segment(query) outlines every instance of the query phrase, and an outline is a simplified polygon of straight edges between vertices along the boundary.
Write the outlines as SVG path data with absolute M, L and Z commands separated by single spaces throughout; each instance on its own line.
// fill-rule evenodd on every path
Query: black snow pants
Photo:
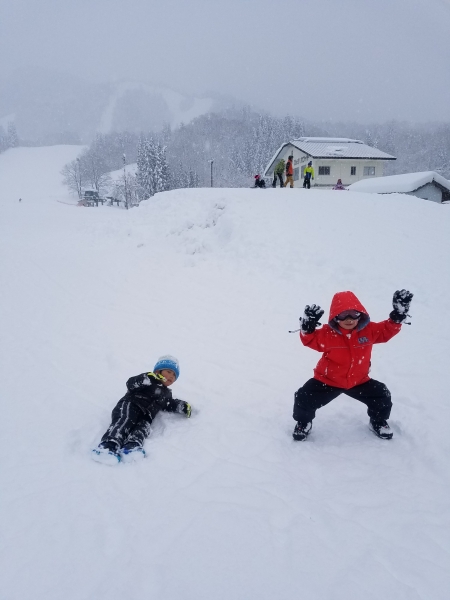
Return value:
M 112 420 L 111 424 L 101 440 L 100 447 L 106 448 L 115 452 L 124 447 L 130 448 L 142 447 L 145 440 L 150 435 L 150 426 L 152 422 L 152 417 L 146 413 L 134 403 L 125 397 L 120 400 L 112 412 Z
M 294 419 L 304 424 L 311 422 L 314 418 L 317 409 L 323 407 L 343 393 L 365 404 L 368 408 L 367 412 L 370 418 L 374 420 L 388 420 L 392 406 L 391 395 L 385 384 L 373 379 L 371 379 L 365 383 L 346 389 L 330 386 L 312 378 L 307 381 L 295 394 L 295 398 L 293 416 Z
M 284 183 L 282 174 L 280 173 L 274 173 L 273 184 L 272 182 L 272 187 L 276 188 L 277 177 L 279 178 L 280 184 L 280 188 L 284 187 Z
M 311 184 L 311 180 L 310 177 L 305 176 L 304 179 L 303 184 L 303 188 L 311 189 L 310 188 Z

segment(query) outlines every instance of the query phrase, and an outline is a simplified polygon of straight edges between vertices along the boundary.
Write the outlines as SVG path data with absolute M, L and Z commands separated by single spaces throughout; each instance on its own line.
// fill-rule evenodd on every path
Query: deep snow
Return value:
M 75 207 L 60 183 L 59 169 L 80 150 L 75 147 L 16 149 L 0 155 L 0 295 L 2 343 L 0 369 L 2 432 L 0 439 L 1 485 L 1 598 L 7 600 L 136 600 L 144 598 L 163 600 L 287 600 L 295 597 L 319 600 L 445 600 L 449 593 L 449 405 L 446 388 L 450 339 L 447 305 L 450 208 L 411 197 L 305 190 L 197 189 L 164 193 L 132 210 Z M 380 441 L 368 429 L 364 406 L 343 396 L 319 411 L 308 442 L 293 443 L 292 394 L 310 375 L 320 355 L 302 346 L 296 334 L 290 335 L 306 303 L 318 303 L 328 310 L 333 292 L 348 289 L 356 293 L 376 321 L 387 317 L 395 289 L 413 290 L 412 324 L 387 344 L 374 347 L 372 376 L 385 382 L 393 394 L 393 442 Z M 173 387 L 174 396 L 190 401 L 195 411 L 190 421 L 179 415 L 159 414 L 146 447 L 149 458 L 137 465 L 102 466 L 90 460 L 89 453 L 109 423 L 110 411 L 124 392 L 126 378 L 152 368 L 159 354 L 172 353 L 180 359 L 181 377 Z

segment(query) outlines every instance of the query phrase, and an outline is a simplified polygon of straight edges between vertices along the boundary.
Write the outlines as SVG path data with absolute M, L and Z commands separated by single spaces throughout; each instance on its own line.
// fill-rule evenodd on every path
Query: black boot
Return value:
M 390 439 L 393 437 L 393 433 L 386 420 L 378 420 L 370 419 L 370 428 L 379 438 L 384 439 Z
M 312 423 L 310 422 L 304 424 L 300 422 L 297 422 L 293 434 L 293 439 L 296 441 L 305 441 L 308 436 L 312 428 Z

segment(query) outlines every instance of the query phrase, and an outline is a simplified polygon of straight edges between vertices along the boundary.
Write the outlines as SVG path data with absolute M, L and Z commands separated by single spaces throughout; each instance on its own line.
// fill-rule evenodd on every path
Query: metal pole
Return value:
M 77 185 L 77 190 L 79 198 L 81 199 L 82 195 L 81 190 L 81 179 L 80 162 L 80 158 L 78 157 L 76 158 L 77 166 L 77 171 L 76 175 Z
M 128 192 L 127 188 L 126 169 L 126 156 L 124 152 L 123 156 L 123 160 L 124 180 L 124 186 L 125 204 L 127 211 L 128 209 Z
M 214 160 L 212 159 L 209 160 L 210 164 L 210 186 L 212 189 L 213 185 L 213 166 Z

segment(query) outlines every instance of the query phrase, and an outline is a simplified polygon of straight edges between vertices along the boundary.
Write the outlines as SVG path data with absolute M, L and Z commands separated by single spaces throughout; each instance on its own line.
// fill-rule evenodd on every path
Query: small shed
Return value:
M 373 180 L 365 180 L 352 184 L 349 189 L 352 191 L 384 194 L 399 193 L 416 196 L 423 199 L 433 201 L 439 203 L 450 202 L 450 181 L 433 171 L 411 173 L 382 177 L 377 178 Z
M 397 158 L 376 148 L 371 147 L 358 140 L 343 138 L 303 137 L 283 144 L 276 152 L 268 164 L 264 172 L 264 176 L 273 177 L 274 167 L 282 157 L 286 162 L 289 155 L 294 155 L 294 177 L 295 187 L 301 187 L 303 182 L 304 170 L 310 160 L 315 173 L 314 185 L 324 187 L 333 187 L 339 178 L 345 186 L 366 178 L 377 178 L 383 175 L 384 161 L 395 160 Z

